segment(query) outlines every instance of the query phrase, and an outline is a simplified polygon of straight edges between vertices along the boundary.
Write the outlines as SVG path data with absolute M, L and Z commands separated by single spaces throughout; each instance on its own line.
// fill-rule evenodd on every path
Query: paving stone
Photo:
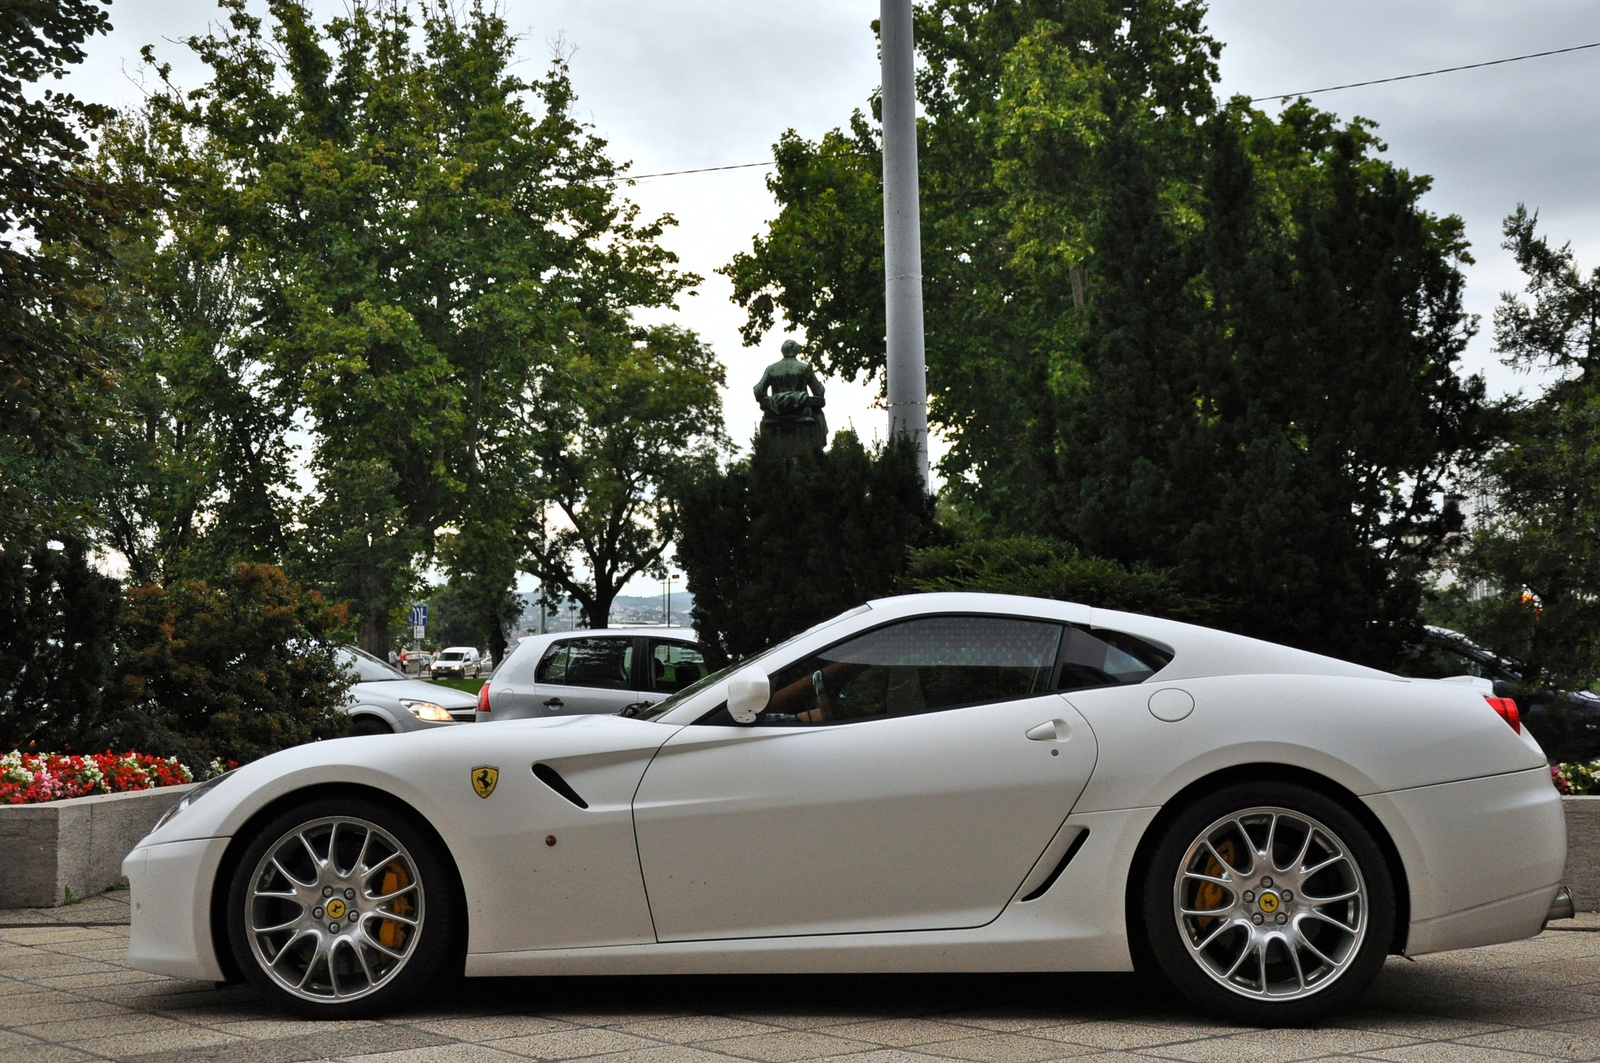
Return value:
M 574 1028 L 529 1036 L 495 1040 L 495 1047 L 516 1054 L 535 1058 L 564 1060 L 622 1051 L 652 1047 L 652 1043 L 645 1039 L 611 1030 L 598 1028 Z
M 775 1027 L 719 1015 L 678 1015 L 618 1026 L 613 1028 L 639 1036 L 679 1044 L 686 1044 L 758 1034 L 777 1032 Z
M 386 1027 L 379 1041 L 369 1029 L 340 1030 L 333 1023 L 318 1023 L 319 1027 L 335 1026 L 333 1030 L 304 1036 L 254 1042 L 232 1039 L 226 1045 L 194 1048 L 120 1057 L 123 1063 L 299 1063 L 310 1060 L 336 1059 L 371 1052 L 375 1049 L 394 1051 L 423 1048 L 429 1049 L 454 1043 L 448 1039 L 398 1027 Z
M 417 1029 L 466 1041 L 487 1041 L 520 1036 L 527 1036 L 574 1028 L 570 1023 L 539 1016 L 510 1015 L 506 1016 L 469 1016 L 427 1019 L 423 1021 L 407 1020 L 407 1025 Z
M 787 1031 L 708 1041 L 699 1046 L 710 1051 L 773 1063 L 789 1063 L 793 1061 L 843 1055 L 849 1053 L 856 1053 L 876 1047 L 866 1042 L 809 1031 Z
M 1007 1033 L 995 1033 L 984 1036 L 919 1046 L 921 1052 L 980 1063 L 1039 1063 L 1044 1060 L 1063 1058 L 1088 1054 L 1094 1051 L 1088 1047 Z
M 343 1057 L 340 1063 L 520 1063 L 526 1058 L 510 1054 L 489 1046 L 473 1044 L 449 1044 L 440 1046 Z

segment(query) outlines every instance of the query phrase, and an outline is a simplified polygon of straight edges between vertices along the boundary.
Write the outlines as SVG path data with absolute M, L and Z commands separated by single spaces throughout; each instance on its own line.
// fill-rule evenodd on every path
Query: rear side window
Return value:
M 634 643 L 633 638 L 590 638 L 561 641 L 552 646 L 541 660 L 536 676 L 536 682 L 560 685 L 612 689 L 627 689 L 630 685 Z
M 1065 691 L 1113 685 L 1135 684 L 1143 682 L 1172 661 L 1172 651 L 1146 640 L 1111 630 L 1068 627 L 1062 645 L 1057 689 Z

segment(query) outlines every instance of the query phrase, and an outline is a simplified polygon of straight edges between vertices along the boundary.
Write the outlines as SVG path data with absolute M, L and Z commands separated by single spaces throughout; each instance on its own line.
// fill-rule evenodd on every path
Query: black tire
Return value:
M 365 797 L 315 799 L 287 810 L 263 825 L 243 852 L 229 884 L 227 926 L 230 945 L 241 973 L 268 1001 L 291 1013 L 315 1019 L 350 1019 L 391 1011 L 406 1004 L 435 982 L 459 977 L 464 963 L 466 933 L 463 902 L 454 870 L 432 832 L 410 815 Z M 309 858 L 296 865 L 291 856 L 303 831 L 315 850 L 326 829 L 327 851 L 342 853 L 323 876 L 331 881 L 344 861 L 353 871 L 339 882 L 349 884 L 356 897 L 346 903 L 339 889 L 314 885 L 301 887 L 330 900 L 316 902 L 314 928 L 300 924 L 276 934 L 264 934 L 246 917 L 253 912 L 271 927 L 306 908 L 299 901 L 252 898 L 253 886 L 265 892 L 296 889 L 265 860 L 272 852 L 294 876 L 317 877 Z M 303 991 L 287 986 L 303 968 Z M 389 959 L 379 945 L 404 954 L 398 961 Z M 358 844 L 365 873 L 351 856 Z M 361 824 L 371 833 L 371 841 L 362 841 Z M 415 917 L 409 927 L 401 920 Z
M 1151 960 L 1174 987 L 1209 1014 L 1259 1026 L 1305 1025 L 1353 1004 L 1369 987 L 1384 963 L 1394 936 L 1396 906 L 1391 869 L 1370 831 L 1340 803 L 1313 789 L 1283 782 L 1233 784 L 1203 796 L 1177 815 L 1157 843 L 1140 891 L 1140 916 Z M 1303 896 L 1295 898 L 1289 884 L 1301 885 L 1300 872 L 1324 860 L 1326 869 L 1303 877 Z M 1252 850 L 1249 874 L 1234 865 L 1245 842 Z M 1257 851 L 1270 843 L 1275 867 L 1261 865 Z M 1230 848 L 1238 827 L 1249 833 Z M 1349 900 L 1319 901 L 1354 891 Z
M 362 736 L 386 734 L 394 734 L 393 728 L 377 717 L 370 715 L 363 715 L 354 719 L 350 728 L 350 736 Z

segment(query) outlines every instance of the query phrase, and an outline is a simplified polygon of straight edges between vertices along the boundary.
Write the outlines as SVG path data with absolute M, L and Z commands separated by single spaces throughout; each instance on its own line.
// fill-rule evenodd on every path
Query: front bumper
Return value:
M 210 887 L 230 840 L 225 837 L 142 845 L 132 851 L 122 864 L 123 874 L 129 879 L 131 922 L 128 955 L 129 966 L 148 972 L 201 981 L 222 981 L 224 977 L 212 940 L 210 918 L 212 897 Z

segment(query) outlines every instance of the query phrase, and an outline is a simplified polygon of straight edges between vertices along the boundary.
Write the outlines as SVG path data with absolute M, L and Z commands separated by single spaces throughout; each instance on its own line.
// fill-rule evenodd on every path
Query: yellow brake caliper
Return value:
M 1223 908 L 1225 893 L 1224 888 L 1216 883 L 1210 882 L 1201 882 L 1196 892 L 1194 907 L 1203 910 Z M 1231 863 L 1234 857 L 1235 847 L 1233 839 L 1222 841 L 1214 850 L 1225 860 Z M 1208 857 L 1206 865 L 1202 873 L 1214 877 L 1222 877 L 1225 869 L 1219 864 L 1215 857 Z M 1196 924 L 1202 932 L 1209 928 L 1213 917 L 1197 917 Z
M 407 926 L 397 920 L 386 919 L 379 921 L 378 942 L 388 949 L 398 950 L 405 941 Z M 396 861 L 385 869 L 379 893 L 386 895 L 391 894 L 411 884 L 406 870 Z M 389 911 L 398 916 L 409 916 L 414 908 L 408 896 L 393 898 L 389 905 Z

